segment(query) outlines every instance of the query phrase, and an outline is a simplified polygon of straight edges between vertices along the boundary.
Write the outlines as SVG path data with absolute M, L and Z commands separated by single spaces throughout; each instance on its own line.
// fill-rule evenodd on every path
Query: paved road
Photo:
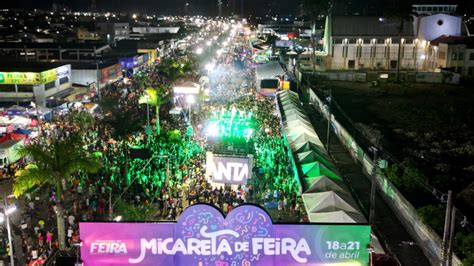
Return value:
M 422 266 L 430 264 L 419 246 L 415 245 L 404 245 L 403 242 L 414 242 L 414 241 L 404 227 L 395 214 L 385 202 L 378 191 L 376 196 L 375 217 L 375 224 L 378 235 L 381 236 L 381 240 L 398 259 L 404 265 L 411 265 Z M 371 183 L 369 178 L 363 173 L 361 165 L 355 162 L 347 151 L 339 141 L 333 132 L 331 132 L 330 141 L 330 153 L 339 171 L 344 177 L 345 181 L 353 191 L 354 195 L 360 204 L 367 217 L 369 212 Z M 317 110 L 312 105 L 307 105 L 305 108 L 317 133 L 323 142 L 326 146 L 327 122 Z
M 15 254 L 14 258 L 16 258 L 15 262 L 20 263 L 19 265 L 24 265 L 25 261 L 23 260 L 21 244 L 21 236 L 14 233 L 14 232 L 19 230 L 13 230 L 13 228 L 18 228 L 21 218 L 21 206 L 16 206 L 19 208 L 12 215 L 10 221 L 10 225 L 12 226 L 12 233 L 13 243 Z M 12 194 L 12 179 L 4 179 L 0 181 L 0 196 L 2 199 L 0 204 L 3 208 L 3 196 L 7 196 Z M 5 237 L 7 237 L 7 231 L 5 225 Z M 7 265 L 9 264 L 4 264 Z

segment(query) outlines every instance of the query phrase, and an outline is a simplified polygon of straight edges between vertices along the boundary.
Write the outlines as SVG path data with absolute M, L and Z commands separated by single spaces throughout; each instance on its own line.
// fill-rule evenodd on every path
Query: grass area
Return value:
M 448 127 L 458 127 L 464 124 L 474 125 L 474 105 L 472 104 L 474 99 L 474 89 L 464 87 L 439 84 L 381 84 L 376 89 L 367 83 L 337 82 L 325 83 L 326 87 L 331 87 L 336 100 L 346 111 L 350 110 L 351 118 L 362 123 L 380 123 L 384 126 L 392 128 L 400 128 L 412 131 L 435 130 L 444 130 Z
M 474 208 L 473 196 L 474 170 L 474 89 L 466 87 L 440 84 L 382 84 L 375 88 L 368 83 L 336 82 L 319 82 L 323 86 L 332 90 L 335 100 L 348 116 L 357 124 L 364 124 L 382 133 L 382 145 L 399 159 L 411 162 L 423 172 L 431 185 L 443 191 L 452 189 L 457 196 L 458 204 L 470 210 Z

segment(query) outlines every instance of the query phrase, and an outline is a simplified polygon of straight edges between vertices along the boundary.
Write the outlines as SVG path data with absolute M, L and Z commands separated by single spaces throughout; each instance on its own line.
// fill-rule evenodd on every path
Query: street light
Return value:
M 8 238 L 10 261 L 10 265 L 14 266 L 14 261 L 12 239 L 11 229 L 9 216 L 15 212 L 17 208 L 15 205 L 8 206 L 7 200 L 6 196 L 5 199 L 4 204 L 5 208 L 1 214 L 0 212 L 0 223 L 2 223 L 6 220 Z
M 197 52 L 195 53 L 199 55 L 202 54 L 203 50 L 200 46 L 199 48 L 197 48 L 195 52 Z

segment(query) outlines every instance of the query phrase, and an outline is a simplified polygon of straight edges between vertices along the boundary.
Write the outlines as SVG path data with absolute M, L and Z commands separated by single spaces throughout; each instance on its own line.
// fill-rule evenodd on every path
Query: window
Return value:
M 464 60 L 464 56 L 463 52 L 460 52 L 458 55 L 458 60 Z
M 468 70 L 468 75 L 470 76 L 474 76 L 474 67 L 469 67 Z
M 438 58 L 442 60 L 446 60 L 446 53 L 443 51 L 439 51 L 439 53 Z
M 390 68 L 394 69 L 397 68 L 397 60 L 391 60 L 390 63 Z
M 64 77 L 60 79 L 60 85 L 64 84 L 69 82 L 69 78 L 68 77 Z
M 355 60 L 349 60 L 348 63 L 348 68 L 350 69 L 354 69 L 355 67 Z
M 453 60 L 457 60 L 457 54 L 456 53 L 452 53 L 452 55 L 451 59 Z
M 55 81 L 51 81 L 53 82 L 50 82 L 46 84 L 45 85 L 45 90 L 47 90 L 55 87 Z
M 456 72 L 462 75 L 462 72 L 463 68 L 461 67 L 457 67 L 457 71 Z
M 474 52 L 472 52 L 471 51 L 469 60 L 474 61 Z

